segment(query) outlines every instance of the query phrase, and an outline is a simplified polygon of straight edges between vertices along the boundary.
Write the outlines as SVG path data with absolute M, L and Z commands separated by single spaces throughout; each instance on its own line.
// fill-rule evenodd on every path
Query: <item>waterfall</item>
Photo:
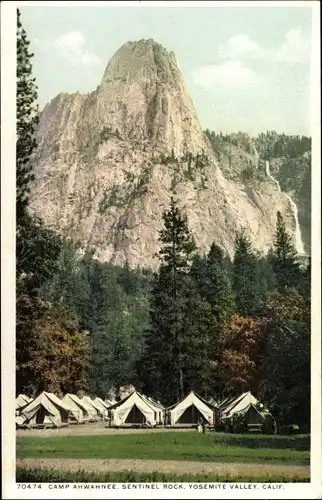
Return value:
M 295 221 L 295 247 L 299 255 L 305 255 L 305 252 L 303 243 L 302 238 L 301 231 L 298 218 L 298 209 L 296 204 L 289 195 L 284 192 L 284 193 L 288 200 L 291 206 Z M 269 161 L 265 161 L 265 170 L 268 177 L 276 184 L 278 191 L 282 192 L 281 191 L 280 185 L 278 181 L 271 175 Z
M 279 182 L 272 176 L 270 172 L 270 168 L 269 161 L 266 161 L 265 164 L 265 170 L 268 177 L 276 184 L 277 188 L 277 190 L 281 192 L 281 190 Z
M 254 155 L 256 156 L 257 160 L 257 168 L 259 167 L 260 157 L 258 152 L 254 144 L 252 144 Z

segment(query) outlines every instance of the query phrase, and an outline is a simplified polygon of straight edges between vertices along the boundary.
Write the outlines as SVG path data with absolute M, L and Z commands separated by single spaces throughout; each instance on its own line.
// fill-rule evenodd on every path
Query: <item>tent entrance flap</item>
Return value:
M 194 404 L 192 404 L 185 410 L 179 418 L 176 423 L 179 424 L 195 424 L 199 423 L 200 419 L 207 424 L 207 420 L 204 416 Z
M 262 415 L 254 408 L 251 406 L 247 411 L 245 415 L 247 424 L 262 424 L 264 419 Z
M 37 425 L 45 423 L 44 422 L 45 418 L 47 414 L 47 413 L 43 407 L 44 406 L 40 406 L 40 407 L 37 413 L 36 414 L 36 423 Z
M 141 424 L 146 423 L 146 418 L 142 411 L 134 404 L 127 416 L 124 422 L 124 423 L 129 424 Z

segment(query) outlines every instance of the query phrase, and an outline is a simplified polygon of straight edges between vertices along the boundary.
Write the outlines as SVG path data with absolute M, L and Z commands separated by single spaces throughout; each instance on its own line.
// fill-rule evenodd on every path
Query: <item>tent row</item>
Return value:
M 106 419 L 108 415 L 108 409 L 114 401 L 105 402 L 100 398 L 91 399 L 88 395 L 81 398 L 72 394 L 66 394 L 63 399 L 59 399 L 55 394 L 47 392 L 43 392 L 33 399 L 21 394 L 16 399 L 16 423 L 17 427 L 60 427 L 75 423 L 95 422 L 102 419 Z
M 154 426 L 189 427 L 194 426 L 202 421 L 212 426 L 214 425 L 215 419 L 216 407 L 193 392 L 191 392 L 179 402 L 169 407 L 165 408 L 160 402 L 141 394 L 137 390 L 124 399 L 110 407 L 111 417 L 111 425 L 116 426 Z
M 108 420 L 110 426 L 117 427 L 135 426 L 144 427 L 168 426 L 173 427 L 190 427 L 203 423 L 213 428 L 219 428 L 223 424 L 230 424 L 236 416 L 243 416 L 248 426 L 258 427 L 262 425 L 268 412 L 250 392 L 246 392 L 235 398 L 228 398 L 219 403 L 207 401 L 192 391 L 178 403 L 166 408 L 157 400 L 135 391 L 120 401 L 104 401 L 100 398 L 92 399 L 88 396 L 78 397 L 72 394 L 66 394 L 61 401 L 55 394 L 44 392 L 33 400 L 20 394 L 16 401 L 16 423 L 18 427 L 23 426 L 33 427 L 46 426 L 59 427 L 73 423 L 78 424 L 102 420 Z
M 246 392 L 237 397 L 227 399 L 219 403 L 211 402 L 207 401 L 192 391 L 187 396 L 177 403 L 169 407 L 165 408 L 162 404 L 135 391 L 124 399 L 116 403 L 109 408 L 111 421 L 111 425 L 118 427 L 121 426 L 151 426 L 190 427 L 203 423 L 213 428 L 220 428 L 222 423 L 229 422 L 235 416 L 243 416 L 248 428 L 260 428 L 269 412 L 263 406 L 250 392 Z

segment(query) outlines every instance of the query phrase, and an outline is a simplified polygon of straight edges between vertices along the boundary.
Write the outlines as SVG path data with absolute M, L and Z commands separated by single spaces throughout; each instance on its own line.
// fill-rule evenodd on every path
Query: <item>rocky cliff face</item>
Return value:
M 302 237 L 307 253 L 310 253 L 311 243 L 311 152 L 308 151 L 292 159 L 285 157 L 279 157 L 275 158 L 271 161 L 273 174 L 279 182 L 282 190 L 290 195 L 297 205 L 299 213 L 299 221 L 302 233 Z
M 100 85 L 90 94 L 60 94 L 45 107 L 41 115 L 38 133 L 38 147 L 35 159 L 35 185 L 32 193 L 31 210 L 42 217 L 48 225 L 83 242 L 84 246 L 95 246 L 99 259 L 116 263 L 127 262 L 131 265 L 152 266 L 156 264 L 154 255 L 158 247 L 158 232 L 162 224 L 162 212 L 168 207 L 171 193 L 175 190 L 179 205 L 187 215 L 190 229 L 194 234 L 200 250 L 208 250 L 213 240 L 229 254 L 233 256 L 235 232 L 244 227 L 256 249 L 265 252 L 272 243 L 278 209 L 284 214 L 289 229 L 294 231 L 294 222 L 287 198 L 266 179 L 254 155 L 238 151 L 233 158 L 220 158 L 216 156 L 200 126 L 194 107 L 173 54 L 152 40 L 126 43 L 110 60 Z M 238 175 L 238 169 L 243 173 L 245 166 L 252 167 L 254 174 L 251 179 Z

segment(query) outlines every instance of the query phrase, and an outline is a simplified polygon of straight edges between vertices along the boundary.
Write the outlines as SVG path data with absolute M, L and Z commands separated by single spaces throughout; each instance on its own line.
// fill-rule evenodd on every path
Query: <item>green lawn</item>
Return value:
M 289 436 L 238 435 L 218 433 L 206 433 L 205 435 L 194 432 L 174 432 L 101 436 L 76 436 L 43 438 L 39 437 L 18 437 L 16 449 L 17 458 L 53 458 L 134 459 L 177 460 L 202 461 L 208 462 L 271 463 L 280 463 L 292 465 L 310 465 L 310 437 L 306 435 Z

